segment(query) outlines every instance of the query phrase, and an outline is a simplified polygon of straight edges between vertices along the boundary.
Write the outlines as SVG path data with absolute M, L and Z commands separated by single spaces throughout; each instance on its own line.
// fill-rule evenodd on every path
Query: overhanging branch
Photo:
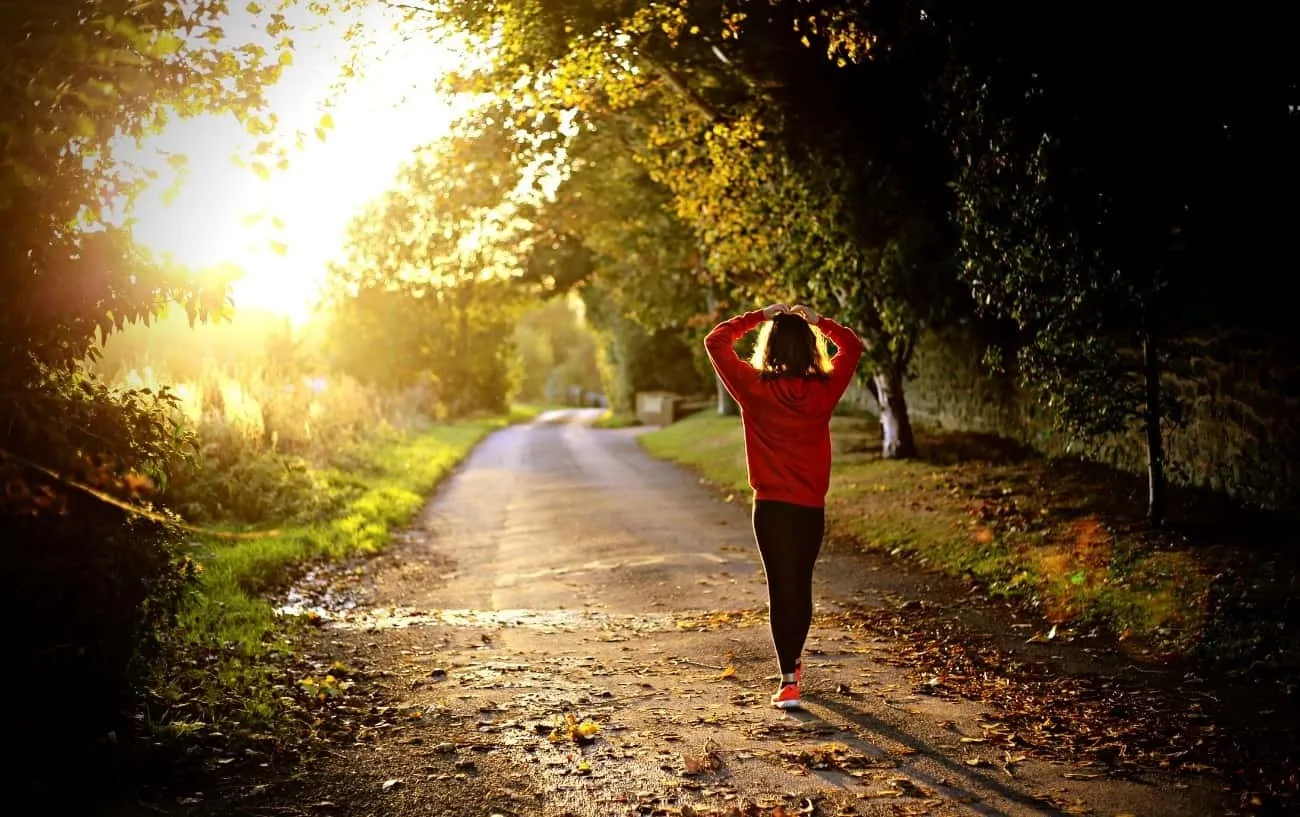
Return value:
M 723 117 L 697 93 L 687 85 L 683 79 L 672 69 L 655 59 L 643 53 L 639 53 L 638 58 L 644 65 L 656 74 L 692 107 L 704 116 L 710 123 L 715 124 L 723 121 Z

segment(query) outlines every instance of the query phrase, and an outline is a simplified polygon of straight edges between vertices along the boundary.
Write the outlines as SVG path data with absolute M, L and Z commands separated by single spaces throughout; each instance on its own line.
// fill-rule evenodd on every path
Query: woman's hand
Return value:
M 762 310 L 765 320 L 771 320 L 778 315 L 783 314 L 790 311 L 790 307 L 783 303 L 776 303 L 766 307 Z
M 810 325 L 816 325 L 820 319 L 820 315 L 810 307 L 803 305 L 794 305 L 796 306 L 790 307 L 788 311 L 801 317 Z

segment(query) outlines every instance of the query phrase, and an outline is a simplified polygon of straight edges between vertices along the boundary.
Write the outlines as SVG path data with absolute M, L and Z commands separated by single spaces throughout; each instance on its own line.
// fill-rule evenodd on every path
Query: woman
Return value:
M 704 342 L 713 367 L 741 409 L 749 482 L 754 492 L 753 529 L 767 578 L 770 627 L 781 674 L 781 686 L 772 697 L 772 705 L 782 709 L 800 708 L 801 655 L 813 615 L 812 575 L 825 529 L 824 503 L 829 484 L 831 453 L 829 423 L 832 412 L 851 380 L 864 348 L 855 333 L 803 305 L 776 304 L 726 320 L 710 331 Z M 733 349 L 737 339 L 763 324 L 751 362 L 742 360 Z M 835 358 L 827 360 L 826 339 L 837 347 Z

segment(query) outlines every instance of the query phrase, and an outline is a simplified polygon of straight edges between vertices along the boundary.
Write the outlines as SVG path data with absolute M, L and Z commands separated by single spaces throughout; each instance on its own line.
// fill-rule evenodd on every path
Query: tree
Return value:
M 706 381 L 695 363 L 695 348 L 687 344 L 678 328 L 650 329 L 626 316 L 600 283 L 583 287 L 582 297 L 601 343 L 600 364 L 610 406 L 617 411 L 628 413 L 634 412 L 637 392 L 662 390 L 685 394 L 697 393 Z
M 13 699 L 42 696 L 79 702 L 76 711 L 17 712 L 7 725 L 7 740 L 25 746 L 21 762 L 32 764 L 55 757 L 73 779 L 82 780 L 73 763 L 79 739 L 120 728 L 142 674 L 166 640 L 194 575 L 175 532 L 159 515 L 139 516 L 191 439 L 172 419 L 169 399 L 145 390 L 111 390 L 82 364 L 104 338 L 130 323 L 152 321 L 168 303 L 179 303 L 194 321 L 219 313 L 226 303 L 226 281 L 219 276 L 205 278 L 154 259 L 133 244 L 128 213 L 148 173 L 120 160 L 119 148 L 156 132 L 171 118 L 207 112 L 235 115 L 256 135 L 270 127 L 261 90 L 278 77 L 286 43 L 284 21 L 269 17 L 260 43 L 228 49 L 219 42 L 226 4 L 125 0 L 44 0 L 0 3 L 0 49 L 6 64 L 0 79 L 0 295 L 0 482 L 0 527 L 9 546 L 0 576 L 0 612 L 27 622 L 11 644 Z
M 584 392 L 598 392 L 601 387 L 596 357 L 596 340 L 581 311 L 581 304 L 571 295 L 547 298 L 541 305 L 531 307 L 522 313 L 514 331 L 514 339 L 518 350 L 520 377 L 519 395 L 525 399 L 552 402 L 565 396 L 570 386 L 576 386 Z
M 1203 304 L 1236 288 L 1224 276 L 1225 268 L 1248 278 L 1278 246 L 1285 209 L 1276 207 L 1296 182 L 1296 162 L 1287 138 L 1296 136 L 1296 113 L 1282 101 L 1295 94 L 1296 67 L 1269 53 L 1251 27 L 1258 23 L 1130 14 L 1122 27 L 1081 7 L 1017 15 L 1015 32 L 1033 30 L 1034 36 L 1011 35 L 1006 11 L 988 10 L 956 21 L 946 120 L 960 171 L 956 178 L 965 278 L 984 312 L 1014 321 L 1024 334 L 1017 361 L 1021 378 L 1045 397 L 1064 429 L 1083 437 L 1120 431 L 1137 424 L 1146 439 L 1149 483 L 1148 518 L 1155 526 L 1164 522 L 1166 482 L 1162 428 L 1170 416 L 1161 373 L 1186 332 L 1224 318 L 1206 313 Z M 1224 58 L 1208 61 L 1197 43 L 1218 42 Z M 1108 55 L 1085 74 L 1078 69 L 1095 52 Z M 1276 198 L 1262 195 L 1266 178 L 1278 187 Z
M 548 137 L 515 128 L 518 114 L 511 104 L 499 101 L 476 112 L 474 128 L 481 138 L 511 147 L 511 155 L 495 152 L 493 160 L 505 162 L 499 172 L 509 175 L 519 173 L 527 180 L 528 193 L 520 198 L 519 216 L 528 222 L 528 260 L 519 283 L 548 297 L 583 291 L 584 299 L 597 306 L 587 310 L 587 320 L 604 338 L 602 356 L 621 363 L 603 366 L 606 391 L 626 397 L 627 408 L 638 387 L 624 378 L 643 368 L 628 355 L 653 354 L 655 359 L 644 364 L 676 367 L 680 356 L 689 361 L 699 356 L 695 349 L 665 342 L 668 333 L 679 333 L 700 320 L 704 304 L 699 263 L 692 233 L 670 212 L 670 197 L 618 142 L 621 135 L 614 129 L 570 131 L 563 144 L 539 153 L 537 143 Z M 660 339 L 653 344 L 642 341 L 651 336 Z
M 79 437 L 80 424 L 55 422 L 51 405 L 69 406 L 82 399 L 74 392 L 57 398 L 47 390 L 58 387 L 103 338 L 129 323 L 150 321 L 170 302 L 179 302 L 193 320 L 207 318 L 225 308 L 228 276 L 202 277 L 152 258 L 132 243 L 129 214 L 132 201 L 152 173 L 117 160 L 118 147 L 154 133 L 172 117 L 208 112 L 234 114 L 256 134 L 270 127 L 263 113 L 262 89 L 279 77 L 285 29 L 278 17 L 267 22 L 265 44 L 248 44 L 229 51 L 217 45 L 226 11 L 224 3 L 131 2 L 127 0 L 52 0 L 40 3 L 6 3 L 0 6 L 0 45 L 8 62 L 0 83 L 0 219 L 7 225 L 0 242 L 0 421 L 6 429 L 0 448 L 62 469 L 70 464 L 61 459 L 80 448 L 98 449 L 106 440 Z M 111 444 L 118 460 L 135 460 L 131 450 Z M 41 427 L 63 426 L 57 434 L 41 436 Z M 63 438 L 66 444 L 50 447 L 51 437 Z
M 512 329 L 523 295 L 509 280 L 521 276 L 527 251 L 526 222 L 518 215 L 521 175 L 498 157 L 505 146 L 488 131 L 459 132 L 417 153 L 400 174 L 397 185 L 353 222 L 346 261 L 331 268 L 331 304 L 337 325 L 335 337 L 336 358 L 345 369 L 361 379 L 391 387 L 408 386 L 430 379 L 442 406 L 455 415 L 478 409 L 503 409 L 511 391 Z
M 576 135 L 566 147 L 567 167 L 551 199 L 537 209 L 535 224 L 539 243 L 567 242 L 582 248 L 585 262 L 582 277 L 571 278 L 568 285 L 582 287 L 589 320 L 602 336 L 603 380 L 617 409 L 631 412 L 636 391 L 657 388 L 694 392 L 701 378 L 686 375 L 695 359 L 701 357 L 699 331 L 707 304 L 695 238 L 671 210 L 671 197 L 619 143 L 617 130 L 588 130 Z M 680 343 L 682 335 L 692 338 L 689 344 Z
M 570 119 L 573 132 L 617 133 L 617 143 L 670 195 L 671 211 L 693 235 L 702 274 L 699 288 L 749 301 L 815 295 L 837 301 L 837 312 L 864 335 L 882 405 L 886 456 L 906 456 L 914 450 L 901 386 L 916 335 L 928 323 L 940 319 L 958 290 L 946 222 L 948 154 L 925 118 L 922 81 L 940 68 L 936 35 L 897 37 L 898 47 L 877 57 L 870 55 L 872 38 L 837 4 L 816 4 L 811 13 L 801 4 L 775 4 L 754 15 L 718 4 L 665 2 L 647 4 L 605 3 L 433 4 L 431 13 L 475 36 L 494 35 L 491 66 L 470 79 L 471 87 L 509 97 L 519 127 Z M 873 106 L 869 116 L 828 116 L 864 99 Z M 907 11 L 888 4 L 876 17 L 896 28 Z M 551 150 L 565 135 L 552 129 L 542 139 Z M 834 59 L 811 51 L 813 41 L 823 41 Z

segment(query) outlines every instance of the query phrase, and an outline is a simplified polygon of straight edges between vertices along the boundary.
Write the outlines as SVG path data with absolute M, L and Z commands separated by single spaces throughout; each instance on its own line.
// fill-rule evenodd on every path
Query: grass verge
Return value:
M 154 691 L 154 710 L 171 713 L 155 726 L 158 732 L 178 737 L 200 725 L 231 724 L 248 729 L 295 729 L 283 716 L 293 706 L 285 693 L 284 670 L 292 655 L 291 622 L 276 614 L 270 592 L 287 585 L 298 571 L 308 563 L 370 555 L 384 549 L 392 532 L 412 519 L 438 484 L 486 434 L 511 422 L 527 421 L 537 412 L 521 407 L 505 418 L 487 418 L 435 425 L 417 432 L 395 433 L 348 452 L 346 469 L 326 469 L 321 482 L 346 495 L 340 511 L 321 521 L 266 532 L 264 536 L 236 541 L 212 539 L 197 543 L 195 555 L 202 568 L 198 590 L 182 615 L 178 651 L 184 658 L 184 668 L 170 673 Z
M 523 403 L 511 405 L 507 419 L 509 423 L 529 422 L 545 412 L 564 409 L 567 407 L 557 403 L 553 404 L 545 403 Z
M 853 546 L 911 557 L 924 566 L 978 581 L 990 595 L 1012 598 L 1040 610 L 1049 622 L 1102 625 L 1139 652 L 1186 653 L 1205 636 L 1209 589 L 1214 570 L 1193 548 L 1147 530 L 1140 517 L 1143 507 L 1122 475 L 1082 464 L 1034 457 L 1006 441 L 980 435 L 917 431 L 920 457 L 906 461 L 880 459 L 878 424 L 871 418 L 836 417 L 831 424 L 835 456 L 827 510 L 831 539 L 848 539 Z M 703 413 L 638 438 L 650 454 L 692 467 L 710 482 L 748 498 L 742 429 L 738 418 Z
M 633 414 L 618 413 L 611 410 L 607 410 L 592 424 L 594 428 L 613 429 L 632 427 L 641 425 L 640 420 Z

